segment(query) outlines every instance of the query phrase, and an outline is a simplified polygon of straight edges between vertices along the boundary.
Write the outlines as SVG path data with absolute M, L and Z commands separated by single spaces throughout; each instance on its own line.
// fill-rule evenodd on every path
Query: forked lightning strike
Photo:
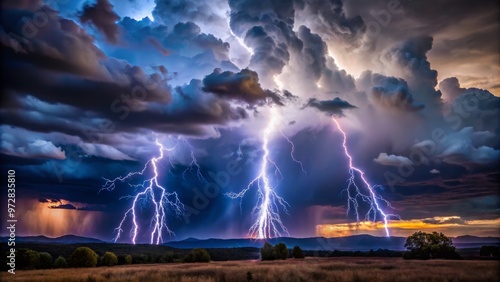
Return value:
M 307 174 L 303 166 L 303 163 L 295 158 L 294 154 L 295 150 L 295 146 L 293 142 L 280 130 L 281 135 L 283 136 L 290 145 L 291 147 L 290 155 L 292 160 L 298 164 L 300 165 L 301 169 L 304 174 Z
M 256 185 L 257 189 L 258 200 L 256 206 L 252 209 L 252 214 L 257 213 L 257 219 L 254 224 L 250 227 L 249 233 L 249 237 L 260 239 L 279 237 L 284 233 L 289 234 L 287 229 L 282 222 L 279 214 L 280 208 L 287 213 L 287 208 L 290 205 L 274 191 L 280 179 L 273 184 L 269 176 L 269 169 L 274 168 L 276 176 L 282 178 L 281 173 L 276 164 L 270 159 L 269 142 L 270 135 L 276 131 L 276 125 L 278 120 L 275 109 L 271 108 L 271 117 L 268 124 L 263 133 L 263 138 L 262 149 L 264 153 L 261 160 L 261 164 L 258 176 L 251 181 L 245 189 L 238 193 L 231 192 L 225 194 L 232 199 L 240 198 L 241 199 L 245 196 L 246 192 Z M 241 208 L 241 200 L 240 205 Z
M 181 215 L 184 208 L 183 204 L 179 200 L 176 192 L 168 192 L 166 188 L 161 185 L 158 180 L 159 174 L 157 166 L 159 161 L 163 160 L 165 151 L 171 152 L 175 148 L 165 148 L 157 139 L 155 142 L 159 149 L 160 155 L 149 160 L 141 171 L 129 173 L 125 176 L 118 177 L 112 180 L 104 178 L 106 181 L 100 191 L 105 190 L 113 190 L 116 186 L 116 182 L 123 182 L 137 175 L 144 175 L 148 168 L 152 168 L 153 176 L 139 184 L 134 185 L 130 184 L 129 185 L 136 188 L 142 188 L 143 190 L 139 192 L 134 196 L 130 196 L 133 200 L 132 205 L 125 213 L 119 225 L 115 230 L 118 233 L 114 239 L 115 243 L 120 237 L 124 227 L 127 218 L 131 217 L 133 227 L 131 231 L 132 243 L 135 245 L 139 231 L 137 209 L 142 201 L 144 205 L 148 204 L 152 206 L 154 211 L 151 221 L 152 229 L 150 239 L 150 244 L 159 244 L 163 242 L 162 234 L 164 230 L 170 234 L 174 234 L 168 227 L 166 223 L 166 217 L 167 207 L 170 207 L 177 215 Z
M 348 185 L 345 190 L 348 196 L 348 202 L 347 213 L 349 213 L 351 209 L 351 204 L 354 208 L 354 212 L 358 222 L 360 222 L 358 208 L 359 206 L 358 199 L 360 199 L 364 202 L 368 203 L 370 207 L 365 216 L 365 220 L 369 221 L 372 215 L 372 221 L 375 222 L 377 217 L 377 211 L 383 218 L 386 236 L 390 236 L 388 225 L 388 221 L 391 217 L 400 218 L 398 215 L 385 213 L 380 206 L 379 201 L 384 202 L 388 207 L 392 208 L 389 202 L 380 196 L 376 194 L 374 190 L 377 186 L 371 186 L 365 177 L 364 172 L 360 169 L 353 165 L 353 160 L 347 148 L 347 139 L 346 134 L 341 127 L 338 121 L 334 118 L 332 118 L 338 129 L 342 133 L 343 139 L 343 144 L 344 152 L 349 161 L 349 169 L 350 177 L 348 180 Z M 356 172 L 362 181 L 364 186 L 368 190 L 369 194 L 364 194 L 356 183 L 355 180 Z

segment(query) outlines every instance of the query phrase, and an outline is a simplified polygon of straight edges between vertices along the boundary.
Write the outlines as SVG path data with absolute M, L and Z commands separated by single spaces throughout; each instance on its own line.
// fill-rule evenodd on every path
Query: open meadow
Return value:
M 225 281 L 229 282 L 256 281 L 371 281 L 459 281 L 489 282 L 500 281 L 500 261 L 470 260 L 429 260 L 425 261 L 411 260 L 404 260 L 400 258 L 308 258 L 301 260 L 291 259 L 284 261 L 235 261 L 200 263 L 180 263 L 136 265 L 88 268 L 77 268 L 17 271 L 15 275 L 4 273 L 0 276 L 2 281 L 144 281 L 148 282 L 159 281 L 179 281 L 186 282 Z

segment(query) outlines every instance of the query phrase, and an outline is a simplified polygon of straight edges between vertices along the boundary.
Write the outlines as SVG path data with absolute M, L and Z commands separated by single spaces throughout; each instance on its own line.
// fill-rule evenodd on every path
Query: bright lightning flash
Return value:
M 358 223 L 360 221 L 358 209 L 359 205 L 358 199 L 361 199 L 363 202 L 368 203 L 369 207 L 370 207 L 365 216 L 365 220 L 369 221 L 371 217 L 375 223 L 378 212 L 382 216 L 384 223 L 384 228 L 386 236 L 390 236 L 388 226 L 388 222 L 391 217 L 400 218 L 398 215 L 385 213 L 380 206 L 380 202 L 384 202 L 388 207 L 393 208 L 388 201 L 375 193 L 375 188 L 378 186 L 373 186 L 366 180 L 364 172 L 360 169 L 353 165 L 353 160 L 349 152 L 346 144 L 347 140 L 346 134 L 341 127 L 338 121 L 334 117 L 333 120 L 343 137 L 343 144 L 344 152 L 349 161 L 349 169 L 350 177 L 348 180 L 348 185 L 345 190 L 348 196 L 348 203 L 347 212 L 348 214 L 353 206 Z M 359 176 L 364 186 L 368 190 L 368 194 L 364 194 L 356 183 L 355 178 L 356 174 Z
M 279 213 L 280 207 L 287 213 L 287 207 L 289 204 L 274 191 L 278 183 L 282 178 L 281 172 L 275 163 L 270 159 L 269 144 L 270 135 L 276 131 L 276 126 L 278 119 L 275 108 L 271 108 L 271 117 L 268 124 L 263 133 L 263 138 L 262 149 L 264 153 L 262 157 L 259 173 L 259 175 L 251 181 L 245 189 L 238 193 L 231 192 L 226 194 L 230 198 L 234 199 L 238 198 L 242 199 L 245 195 L 253 186 L 257 186 L 257 192 L 258 198 L 257 205 L 252 209 L 252 214 L 257 213 L 257 219 L 251 227 L 249 231 L 249 237 L 260 239 L 277 237 L 281 236 L 283 232 L 289 235 L 288 231 L 281 220 Z M 273 184 L 270 178 L 269 170 L 273 168 L 276 176 L 281 178 Z
M 100 191 L 105 190 L 111 191 L 115 188 L 117 182 L 123 182 L 134 176 L 143 175 L 148 169 L 152 169 L 153 176 L 140 184 L 134 185 L 128 184 L 131 186 L 142 190 L 134 196 L 128 196 L 134 200 L 131 206 L 125 213 L 119 225 L 115 230 L 118 233 L 114 239 L 115 243 L 119 239 L 124 227 L 127 218 L 131 218 L 133 227 L 131 233 L 132 243 L 135 245 L 139 231 L 138 218 L 137 214 L 140 204 L 153 206 L 154 212 L 151 221 L 152 228 L 150 236 L 150 244 L 159 244 L 163 242 L 162 234 L 164 230 L 170 234 L 174 234 L 168 227 L 166 223 L 166 216 L 167 208 L 170 207 L 177 215 L 181 215 L 184 208 L 183 204 L 179 200 L 176 192 L 168 192 L 166 188 L 161 185 L 158 180 L 159 176 L 158 167 L 158 162 L 164 159 L 164 151 L 172 152 L 175 148 L 165 148 L 157 139 L 155 142 L 159 149 L 160 155 L 149 160 L 141 171 L 129 173 L 125 176 L 118 177 L 112 180 L 104 178 L 106 181 Z

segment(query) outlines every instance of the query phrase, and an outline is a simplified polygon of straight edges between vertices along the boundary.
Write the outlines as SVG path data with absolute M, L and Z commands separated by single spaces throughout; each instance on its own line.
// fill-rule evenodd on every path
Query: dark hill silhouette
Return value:
M 267 239 L 249 239 L 245 238 L 229 239 L 198 239 L 190 237 L 183 240 L 174 241 L 174 240 L 164 243 L 165 246 L 181 249 L 204 248 L 243 248 L 247 247 L 260 248 L 267 242 L 273 244 L 283 242 L 290 248 L 296 245 L 300 246 L 303 250 L 316 251 L 331 251 L 335 250 L 344 251 L 364 251 L 380 249 L 399 250 L 404 250 L 404 244 L 407 237 L 379 237 L 368 235 L 354 235 L 345 237 L 327 238 L 321 237 L 299 238 L 287 237 Z M 110 243 L 98 239 L 78 236 L 74 235 L 66 235 L 54 238 L 38 235 L 40 236 L 16 236 L 16 242 L 21 243 L 66 244 L 91 243 Z M 496 237 L 480 237 L 467 235 L 457 237 L 452 239 L 455 246 L 460 249 L 469 248 L 479 248 L 483 245 L 496 245 L 500 246 L 500 238 Z M 8 237 L 0 237 L 0 242 L 7 242 Z

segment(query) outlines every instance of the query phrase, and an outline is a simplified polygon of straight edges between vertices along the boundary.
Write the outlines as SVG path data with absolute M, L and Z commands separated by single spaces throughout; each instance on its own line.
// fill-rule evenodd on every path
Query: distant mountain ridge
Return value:
M 218 239 L 214 238 L 206 239 L 199 239 L 190 237 L 183 240 L 166 242 L 162 245 L 180 249 L 203 248 L 232 248 L 251 247 L 260 248 L 267 242 L 274 244 L 283 242 L 290 248 L 296 245 L 300 246 L 304 250 L 316 251 L 314 250 L 331 251 L 335 250 L 344 251 L 367 251 L 371 249 L 375 250 L 379 249 L 404 250 L 404 244 L 407 237 L 379 237 L 368 235 L 352 235 L 352 236 L 329 238 L 320 237 L 300 238 L 287 237 L 267 239 L 251 239 L 247 238 L 225 239 Z M 73 244 L 86 243 L 111 243 L 97 239 L 73 235 L 66 235 L 54 238 L 38 235 L 40 236 L 16 236 L 16 242 L 21 243 Z M 484 245 L 496 245 L 500 246 L 500 237 L 481 237 L 465 235 L 457 237 L 452 239 L 455 246 L 460 249 L 467 248 L 478 248 Z M 4 243 L 8 241 L 8 237 L 0 237 L 0 242 Z
M 404 250 L 404 244 L 407 237 L 379 237 L 368 235 L 352 235 L 352 236 L 329 238 L 320 237 L 298 238 L 287 237 L 267 239 L 213 239 L 200 239 L 188 238 L 184 240 L 167 242 L 164 245 L 176 248 L 186 249 L 195 248 L 223 248 L 252 247 L 261 248 L 266 241 L 272 244 L 283 242 L 290 248 L 296 245 L 300 246 L 304 250 L 322 250 L 331 251 L 335 250 L 344 251 L 366 251 L 372 249 Z M 500 237 L 480 237 L 467 235 L 452 238 L 454 245 L 458 248 L 478 248 L 484 245 L 500 245 Z
M 86 243 L 108 243 L 98 239 L 92 238 L 73 235 L 69 235 L 65 235 L 58 237 L 53 238 L 41 235 L 35 236 L 16 236 L 16 243 L 48 243 L 63 244 Z M 7 237 L 0 237 L 0 242 L 7 242 L 9 238 Z

